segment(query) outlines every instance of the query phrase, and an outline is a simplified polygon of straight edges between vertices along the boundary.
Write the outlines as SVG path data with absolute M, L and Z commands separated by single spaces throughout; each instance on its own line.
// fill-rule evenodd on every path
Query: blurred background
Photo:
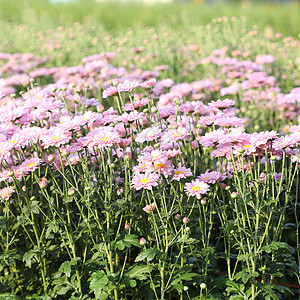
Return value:
M 111 32 L 118 32 L 126 30 L 129 27 L 133 29 L 148 26 L 155 27 L 165 25 L 169 25 L 173 27 L 190 26 L 209 23 L 212 19 L 224 16 L 231 17 L 246 16 L 249 21 L 250 25 L 257 25 L 259 29 L 266 29 L 278 32 L 286 35 L 297 36 L 299 32 L 300 23 L 299 12 L 299 5 L 298 1 L 278 0 L 274 1 L 226 0 L 220 1 L 210 0 L 94 0 L 0 0 L 0 24 L 10 22 L 14 24 L 39 24 L 38 27 L 42 30 L 53 28 L 62 25 L 67 26 L 76 22 L 92 24 L 96 26 L 100 26 Z
M 92 55 L 104 51 L 117 53 L 114 62 L 117 66 L 127 66 L 131 64 L 144 69 L 153 67 L 153 63 L 160 64 L 172 64 L 174 68 L 172 75 L 179 74 L 178 65 L 183 64 L 186 59 L 182 53 L 184 45 L 196 45 L 199 49 L 196 59 L 210 54 L 212 50 L 227 46 L 231 49 L 239 49 L 243 43 L 244 52 L 250 50 L 253 55 L 262 51 L 261 47 L 267 48 L 264 53 L 272 52 L 271 46 L 263 41 L 267 39 L 282 39 L 282 50 L 285 46 L 285 38 L 289 37 L 288 41 L 299 38 L 300 14 L 298 1 L 275 1 L 225 0 L 221 1 L 207 0 L 131 0 L 12 0 L 0 0 L 0 52 L 13 53 L 31 53 L 47 58 L 46 66 L 74 65 L 79 63 L 84 56 Z M 132 53 L 137 47 L 142 56 L 138 60 Z M 128 60 L 130 56 L 132 61 Z

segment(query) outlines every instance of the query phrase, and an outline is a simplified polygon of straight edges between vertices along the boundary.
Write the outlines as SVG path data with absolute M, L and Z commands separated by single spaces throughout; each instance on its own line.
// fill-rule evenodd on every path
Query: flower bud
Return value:
M 141 238 L 140 241 L 140 245 L 142 245 L 142 246 L 146 244 L 146 242 L 147 242 L 145 238 Z
M 194 150 L 197 150 L 199 148 L 199 144 L 198 141 L 194 140 L 195 141 L 192 141 L 191 145 Z
M 231 198 L 235 199 L 236 197 L 237 199 L 237 192 L 232 192 L 231 194 Z
M 151 109 L 151 113 L 156 113 L 158 110 L 156 106 L 152 106 Z
M 51 154 L 47 156 L 49 157 L 47 158 L 49 163 L 51 163 L 55 160 L 55 156 Z
M 183 219 L 183 223 L 187 224 L 189 222 L 189 218 L 188 217 L 184 217 Z
M 124 227 L 125 230 L 129 230 L 130 228 L 130 223 L 126 223 Z
M 205 289 L 206 288 L 206 284 L 205 283 L 201 283 L 200 286 L 201 289 Z
M 70 148 L 66 147 L 67 148 L 62 148 L 61 152 L 62 154 L 62 156 L 67 157 L 70 155 Z
M 47 178 L 43 177 L 42 177 L 39 183 L 40 188 L 43 189 L 47 187 Z
M 175 217 L 176 220 L 178 220 L 182 217 L 181 216 L 180 214 L 176 214 Z
M 68 196 L 73 196 L 75 194 L 75 190 L 71 188 L 68 190 Z

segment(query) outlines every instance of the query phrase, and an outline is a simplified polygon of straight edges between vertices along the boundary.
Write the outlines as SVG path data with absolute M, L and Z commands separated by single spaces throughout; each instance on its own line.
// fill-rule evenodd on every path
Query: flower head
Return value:
M 198 180 L 193 181 L 190 183 L 186 183 L 185 186 L 186 193 L 190 196 L 194 196 L 198 199 L 201 199 L 202 195 L 202 194 L 206 194 L 209 190 L 209 185 L 206 183 L 197 179 Z

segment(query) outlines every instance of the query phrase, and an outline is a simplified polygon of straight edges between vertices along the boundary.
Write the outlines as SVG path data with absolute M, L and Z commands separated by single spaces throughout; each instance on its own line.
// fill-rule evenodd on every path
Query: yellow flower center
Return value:
M 56 136 L 52 138 L 54 139 L 52 140 L 56 141 L 59 137 L 60 136 Z
M 31 169 L 32 168 L 36 165 L 33 163 L 31 163 L 26 166 Z
M 165 164 L 161 163 L 159 163 L 155 165 L 155 168 L 160 168 L 165 166 Z
M 141 179 L 140 182 L 144 184 L 148 182 L 150 180 L 147 178 L 143 178 L 145 179 Z
M 184 172 L 182 171 L 176 171 L 176 175 L 182 174 Z
M 10 143 L 17 143 L 15 142 L 17 141 L 14 140 L 10 141 Z
M 179 136 L 179 133 L 174 133 L 173 136 Z
M 102 138 L 102 141 L 106 142 L 109 141 L 109 137 L 106 137 Z
M 210 177 L 206 177 L 203 179 L 207 180 L 211 178 Z
M 250 148 L 250 145 L 245 145 L 242 147 L 246 148 Z
M 195 186 L 191 189 L 195 191 L 201 190 L 200 189 L 200 187 L 196 186 Z

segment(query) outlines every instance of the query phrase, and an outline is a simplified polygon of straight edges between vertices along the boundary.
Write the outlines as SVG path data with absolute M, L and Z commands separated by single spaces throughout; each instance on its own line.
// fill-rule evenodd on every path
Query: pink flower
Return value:
M 190 131 L 184 127 L 179 127 L 176 129 L 172 129 L 163 134 L 162 139 L 163 143 L 169 143 L 184 139 L 185 138 L 190 134 Z
M 14 187 L 6 187 L 0 190 L 0 198 L 3 200 L 8 200 L 10 198 L 14 191 Z
M 199 144 L 197 140 L 195 140 L 191 142 L 191 145 L 194 150 L 197 150 L 199 148 Z
M 152 141 L 160 137 L 161 135 L 161 129 L 158 127 L 150 127 L 152 128 L 147 128 L 142 131 L 141 132 L 137 134 L 137 136 L 135 140 L 139 143 L 143 143 L 145 141 Z
M 146 189 L 151 190 L 153 186 L 154 187 L 158 186 L 158 183 L 159 175 L 152 173 L 148 171 L 144 174 L 137 174 L 133 177 L 132 182 L 132 186 L 137 190 L 139 190 L 143 188 Z
M 110 86 L 110 87 L 103 91 L 102 96 L 102 98 L 106 98 L 110 96 L 117 95 L 118 93 L 118 88 L 113 86 Z
M 221 173 L 217 171 L 213 171 L 211 172 L 207 171 L 196 178 L 199 180 L 205 182 L 205 183 L 214 184 L 218 182 L 222 181 L 228 177 L 226 175 Z
M 91 147 L 98 146 L 100 149 L 106 147 L 110 147 L 114 144 L 122 142 L 119 134 L 114 128 L 108 127 L 102 127 L 100 128 L 96 128 L 89 132 L 85 138 L 83 138 L 85 146 Z
M 4 160 L 11 156 L 10 150 L 11 151 L 13 149 L 14 145 L 8 142 L 0 142 L 0 161 Z
M 184 178 L 188 177 L 193 176 L 193 175 L 190 169 L 185 167 L 180 167 L 174 170 L 174 175 L 172 179 L 178 181 L 183 178 Z
M 155 85 L 156 81 L 157 80 L 153 78 L 153 79 L 148 80 L 140 84 L 141 87 L 145 89 L 149 89 Z
M 69 132 L 67 132 L 59 128 L 51 128 L 47 131 L 40 137 L 42 141 L 42 146 L 45 148 L 47 148 L 51 146 L 59 147 L 64 144 L 68 143 L 71 139 L 71 133 Z
M 216 125 L 226 127 L 239 127 L 243 125 L 243 120 L 237 117 L 227 117 L 223 116 L 215 120 L 214 123 Z
M 137 80 L 129 81 L 130 80 L 125 80 L 124 83 L 120 83 L 117 87 L 117 88 L 119 91 L 120 92 L 130 92 L 135 88 L 141 85 L 139 83 Z
M 234 100 L 228 99 L 220 100 L 220 99 L 216 101 L 212 101 L 212 102 L 208 104 L 209 108 L 214 109 L 212 108 L 220 109 L 229 108 L 227 107 L 234 106 L 236 104 Z
M 143 119 L 144 115 L 144 113 L 143 112 L 139 112 L 135 110 L 133 111 L 132 111 L 128 114 L 129 113 L 124 113 L 117 119 L 120 121 L 125 123 L 125 124 L 129 123 L 133 123 L 133 122 L 138 120 Z
M 296 140 L 289 136 L 285 136 L 278 139 L 273 142 L 273 147 L 276 151 L 277 150 L 283 149 L 288 147 L 292 147 L 296 146 Z
M 37 157 L 32 157 L 34 158 L 27 159 L 22 163 L 20 167 L 22 167 L 21 168 L 25 175 L 26 174 L 29 172 L 32 172 L 37 169 L 40 164 L 43 161 Z
M 146 205 L 143 209 L 146 213 L 150 213 L 152 211 L 156 208 L 155 203 L 150 204 L 152 205 Z
M 190 183 L 186 183 L 185 186 L 186 193 L 190 196 L 194 196 L 198 199 L 201 199 L 202 195 L 202 194 L 206 194 L 209 190 L 209 185 L 206 183 L 197 179 L 198 180 L 193 181 Z

